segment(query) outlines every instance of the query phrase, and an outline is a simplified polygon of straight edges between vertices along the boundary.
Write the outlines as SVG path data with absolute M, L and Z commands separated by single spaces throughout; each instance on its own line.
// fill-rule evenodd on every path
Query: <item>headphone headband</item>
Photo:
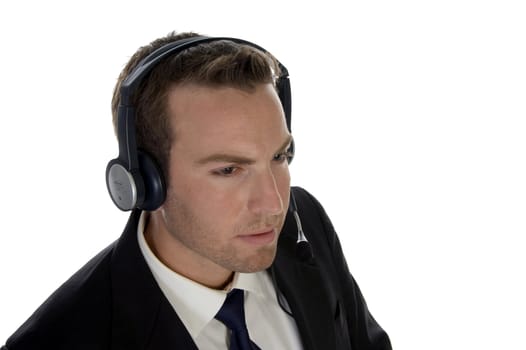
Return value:
M 159 62 L 168 56 L 175 55 L 187 49 L 203 43 L 225 40 L 234 42 L 234 43 L 247 45 L 257 49 L 262 52 L 267 53 L 269 52 L 258 45 L 242 39 L 227 37 L 216 37 L 194 36 L 169 43 L 155 50 L 142 60 L 123 82 L 121 85 L 120 92 L 121 98 L 120 103 L 124 105 L 131 105 L 129 100 L 139 84 L 145 77 Z M 288 78 L 288 72 L 285 66 L 283 66 L 278 60 L 278 64 L 281 71 L 279 79 Z

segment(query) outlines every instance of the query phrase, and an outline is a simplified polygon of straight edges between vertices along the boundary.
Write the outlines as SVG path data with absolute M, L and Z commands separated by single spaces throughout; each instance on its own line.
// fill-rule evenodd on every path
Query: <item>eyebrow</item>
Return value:
M 203 165 L 208 163 L 217 162 L 232 163 L 246 165 L 250 165 L 256 162 L 255 160 L 247 157 L 231 154 L 223 153 L 217 153 L 205 157 L 196 161 L 196 164 Z M 278 152 L 286 150 L 294 138 L 289 133 L 284 143 L 278 148 Z

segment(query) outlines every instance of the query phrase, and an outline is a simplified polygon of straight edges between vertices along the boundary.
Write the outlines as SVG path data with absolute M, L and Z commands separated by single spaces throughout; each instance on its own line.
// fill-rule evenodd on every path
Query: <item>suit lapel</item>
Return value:
M 316 262 L 302 262 L 295 256 L 296 240 L 296 228 L 292 218 L 288 214 L 279 242 L 276 258 L 271 268 L 275 274 L 278 289 L 286 297 L 299 330 L 305 349 L 336 349 L 336 337 L 334 329 L 335 312 L 337 303 L 336 296 L 327 288 L 328 284 L 324 279 Z
M 131 215 L 123 235 L 117 243 L 113 254 L 111 264 L 113 310 L 112 329 L 112 349 L 163 349 L 172 348 L 197 349 L 190 335 L 158 286 L 141 253 L 137 240 L 137 226 L 141 212 L 136 210 Z

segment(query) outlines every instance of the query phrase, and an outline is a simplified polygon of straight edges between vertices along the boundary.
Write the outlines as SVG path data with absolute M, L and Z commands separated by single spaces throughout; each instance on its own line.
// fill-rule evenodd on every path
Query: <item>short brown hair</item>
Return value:
M 160 167 L 167 183 L 170 154 L 170 150 L 173 140 L 173 135 L 167 111 L 167 94 L 172 85 L 190 83 L 213 87 L 228 86 L 250 91 L 258 84 L 267 83 L 275 83 L 275 79 L 280 74 L 278 62 L 272 55 L 250 46 L 237 43 L 227 40 L 218 40 L 195 45 L 175 55 L 170 56 L 156 65 L 145 79 L 141 82 L 131 100 L 136 110 L 136 128 L 137 146 L 155 159 Z M 113 122 L 115 130 L 117 130 L 118 107 L 120 102 L 120 88 L 122 83 L 139 63 L 143 59 L 157 49 L 171 42 L 200 35 L 192 32 L 178 34 L 173 32 L 166 36 L 153 41 L 148 45 L 139 48 L 126 65 L 120 74 L 113 93 L 112 106 Z

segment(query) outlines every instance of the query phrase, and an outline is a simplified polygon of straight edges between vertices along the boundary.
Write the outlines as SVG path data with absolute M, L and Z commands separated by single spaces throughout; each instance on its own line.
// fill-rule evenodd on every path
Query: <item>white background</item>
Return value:
M 119 236 L 128 215 L 115 208 L 106 192 L 104 174 L 107 161 L 118 154 L 111 124 L 110 99 L 116 77 L 131 54 L 142 45 L 172 30 L 192 30 L 215 36 L 234 36 L 256 42 L 275 54 L 290 70 L 293 92 L 293 125 L 298 154 L 292 166 L 293 184 L 306 187 L 324 204 L 341 238 L 351 271 L 359 282 L 374 316 L 389 333 L 396 349 L 526 349 L 526 289 L 524 239 L 526 227 L 526 11 L 522 1 L 319 1 L 186 1 L 112 1 L 33 1 L 2 2 L 0 6 L 0 164 L 0 344 L 6 339 L 53 290 L 97 252 Z

